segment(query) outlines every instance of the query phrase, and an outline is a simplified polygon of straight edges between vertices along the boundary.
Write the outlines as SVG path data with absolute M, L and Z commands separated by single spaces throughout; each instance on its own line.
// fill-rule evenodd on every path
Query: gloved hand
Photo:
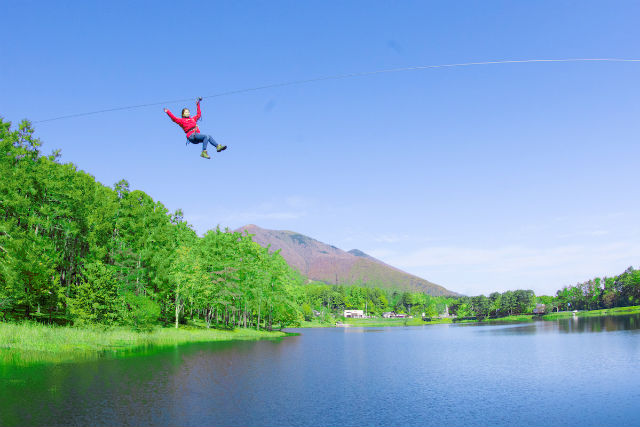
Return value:
M 198 104 L 201 100 L 202 101 L 203 98 L 202 97 L 198 97 L 197 100 Z

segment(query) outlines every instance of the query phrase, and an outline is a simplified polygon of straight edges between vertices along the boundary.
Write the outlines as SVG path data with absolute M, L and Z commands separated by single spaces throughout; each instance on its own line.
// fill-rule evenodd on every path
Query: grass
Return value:
M 630 306 L 626 307 L 617 307 L 608 309 L 604 309 L 585 311 L 577 311 L 576 316 L 584 317 L 603 316 L 617 315 L 640 314 L 640 306 Z M 573 317 L 573 312 L 569 311 L 561 312 L 548 314 L 543 316 L 543 320 L 553 320 Z
M 122 327 L 101 328 L 97 327 L 70 327 L 38 324 L 32 321 L 22 323 L 0 323 L 0 363 L 25 364 L 44 362 L 63 362 L 84 359 L 94 359 L 105 356 L 122 354 L 150 347 L 165 347 L 188 343 L 262 339 L 269 338 L 279 338 L 290 335 L 284 332 L 268 332 L 249 329 L 222 330 L 185 327 L 179 329 L 171 328 L 157 328 L 149 332 L 138 332 Z
M 571 312 L 554 312 L 556 313 L 552 313 L 541 316 L 543 320 L 554 320 L 573 317 L 573 313 Z
M 483 321 L 489 323 L 514 322 L 528 322 L 533 321 L 533 315 L 529 315 L 524 314 L 520 315 L 515 315 L 503 317 L 499 318 L 491 319 L 488 318 Z
M 411 319 L 401 319 L 391 318 L 387 319 L 381 318 L 365 319 L 349 318 L 344 320 L 343 323 L 354 326 L 365 327 L 377 327 L 400 326 L 419 326 L 431 324 L 447 323 L 451 323 L 450 319 L 435 320 L 429 321 L 423 321 L 419 316 Z
M 362 327 L 377 327 L 400 326 L 419 326 L 431 324 L 451 323 L 450 319 L 435 320 L 427 322 L 423 321 L 420 317 L 410 319 L 398 319 L 394 318 L 390 319 L 380 318 L 365 319 L 351 318 L 338 318 L 328 322 L 321 322 L 317 320 L 307 321 L 303 322 L 301 326 L 303 328 L 336 327 L 336 323 L 347 324 L 351 326 Z
M 365 319 L 349 318 L 341 320 L 337 319 L 334 322 L 322 323 L 316 320 L 309 322 L 303 322 L 302 327 L 312 328 L 317 327 L 335 327 L 335 322 L 339 322 L 353 326 L 362 327 L 414 326 L 418 326 L 434 324 L 453 323 L 452 319 L 438 319 L 426 322 L 419 317 L 411 319 L 385 319 L 381 318 Z M 640 314 L 640 306 L 633 306 L 629 307 L 619 307 L 610 309 L 586 311 L 579 311 L 576 316 L 596 316 L 613 315 Z M 521 322 L 532 322 L 537 317 L 531 314 L 521 314 L 492 319 L 488 318 L 481 321 L 481 323 L 498 323 Z M 561 312 L 544 315 L 542 320 L 555 320 L 565 318 L 573 317 L 573 312 Z M 462 320 L 454 323 L 480 323 L 476 320 Z
M 321 321 L 316 318 L 315 318 L 310 321 L 302 321 L 300 327 L 303 328 L 315 328 L 334 327 L 335 325 L 335 320 L 324 322 Z
M 337 322 L 357 327 L 382 327 L 405 326 L 418 326 L 438 324 L 461 323 L 478 323 L 478 320 L 463 320 L 454 322 L 452 318 L 436 319 L 429 321 L 424 321 L 419 317 L 415 317 L 411 319 L 385 318 L 360 319 L 356 318 L 349 318 L 342 320 L 336 320 Z M 482 322 L 515 322 L 532 321 L 533 315 L 519 315 L 515 316 L 511 316 L 495 319 L 486 319 Z M 313 322 L 304 322 L 303 327 L 334 327 L 336 323 L 321 323 Z

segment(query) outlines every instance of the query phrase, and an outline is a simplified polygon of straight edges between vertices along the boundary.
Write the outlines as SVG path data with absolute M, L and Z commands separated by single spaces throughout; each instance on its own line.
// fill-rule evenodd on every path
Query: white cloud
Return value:
M 206 230 L 214 228 L 219 224 L 224 227 L 236 228 L 251 223 L 259 225 L 265 221 L 277 221 L 296 220 L 308 215 L 308 210 L 304 208 L 309 206 L 313 203 L 311 199 L 294 196 L 283 198 L 280 202 L 274 201 L 265 201 L 244 210 L 236 211 L 230 211 L 214 212 L 207 214 L 198 213 L 186 216 L 187 221 L 193 224 L 197 231 L 202 232 Z
M 373 239 L 375 242 L 382 243 L 396 243 L 404 241 L 407 241 L 411 239 L 410 236 L 406 235 L 402 235 L 394 233 L 390 233 L 386 234 L 380 235 L 374 237 Z
M 487 248 L 459 247 L 450 246 L 442 247 L 427 247 L 404 253 L 397 252 L 369 251 L 375 256 L 389 264 L 438 283 L 452 290 L 471 294 L 475 294 L 512 289 L 516 287 L 533 289 L 537 292 L 551 293 L 565 285 L 572 284 L 598 276 L 618 274 L 630 265 L 638 266 L 640 262 L 640 243 L 627 241 L 597 245 L 568 245 L 543 248 L 538 247 L 510 246 Z
M 298 219 L 307 215 L 306 208 L 311 205 L 312 201 L 310 199 L 298 196 L 289 196 L 280 201 L 266 201 L 256 206 L 245 211 L 229 213 L 222 216 L 221 220 L 227 222 L 236 223 L 240 222 L 244 224 L 258 222 L 266 220 L 291 220 Z
M 248 211 L 225 215 L 220 220 L 225 223 L 254 223 L 266 220 L 291 220 L 298 219 L 306 215 L 306 211 L 260 211 L 257 210 L 253 211 Z
M 310 207 L 310 206 L 314 204 L 314 200 L 310 198 L 302 196 L 290 196 L 285 198 L 285 204 L 292 208 L 302 209 L 306 209 Z
M 407 254 L 398 255 L 391 261 L 398 267 L 407 268 L 437 266 L 463 266 L 490 271 L 511 271 L 515 270 L 547 268 L 572 264 L 581 264 L 588 261 L 625 258 L 632 254 L 640 258 L 640 244 L 633 244 L 629 242 L 619 242 L 593 247 L 577 245 L 571 245 L 548 248 L 529 248 L 521 246 L 512 246 L 493 248 L 439 247 L 422 248 Z

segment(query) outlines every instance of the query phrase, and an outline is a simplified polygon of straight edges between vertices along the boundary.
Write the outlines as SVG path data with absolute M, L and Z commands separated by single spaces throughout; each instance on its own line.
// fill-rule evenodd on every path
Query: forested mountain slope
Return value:
M 265 247 L 271 245 L 271 251 L 279 250 L 281 254 L 288 263 L 310 279 L 332 284 L 357 284 L 369 287 L 392 288 L 409 291 L 420 291 L 435 296 L 454 296 L 458 294 L 422 278 L 410 274 L 389 265 L 356 249 L 347 252 L 304 235 L 295 232 L 264 229 L 252 224 L 236 229 L 236 231 L 248 231 L 253 237 L 254 241 Z

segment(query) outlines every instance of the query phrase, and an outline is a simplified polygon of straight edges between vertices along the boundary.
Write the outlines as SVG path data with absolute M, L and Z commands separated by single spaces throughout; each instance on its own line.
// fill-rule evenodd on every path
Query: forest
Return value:
M 567 286 L 557 292 L 554 303 L 562 310 L 591 310 L 640 305 L 640 271 L 630 267 L 619 275 L 611 277 L 596 278 L 571 286 Z
M 16 130 L 0 118 L 0 262 L 0 320 L 36 319 L 63 324 L 125 325 L 137 330 L 145 330 L 157 325 L 176 326 L 192 321 L 209 328 L 251 328 L 271 330 L 275 327 L 294 326 L 317 317 L 329 323 L 345 309 L 365 309 L 370 316 L 378 316 L 387 311 L 434 318 L 447 310 L 461 318 L 502 317 L 531 312 L 537 303 L 545 303 L 547 311 L 555 310 L 592 309 L 640 304 L 640 271 L 630 268 L 619 276 L 592 280 L 559 290 L 556 296 L 536 296 L 532 290 L 518 290 L 471 297 L 434 297 L 424 293 L 356 286 L 338 286 L 310 281 L 289 266 L 281 255 L 253 242 L 250 235 L 217 228 L 199 236 L 185 220 L 182 211 L 170 212 L 164 205 L 140 190 L 131 190 L 126 180 L 119 181 L 111 188 L 100 183 L 92 176 L 69 163 L 61 164 L 59 151 L 45 156 L 30 123 L 24 120 Z

